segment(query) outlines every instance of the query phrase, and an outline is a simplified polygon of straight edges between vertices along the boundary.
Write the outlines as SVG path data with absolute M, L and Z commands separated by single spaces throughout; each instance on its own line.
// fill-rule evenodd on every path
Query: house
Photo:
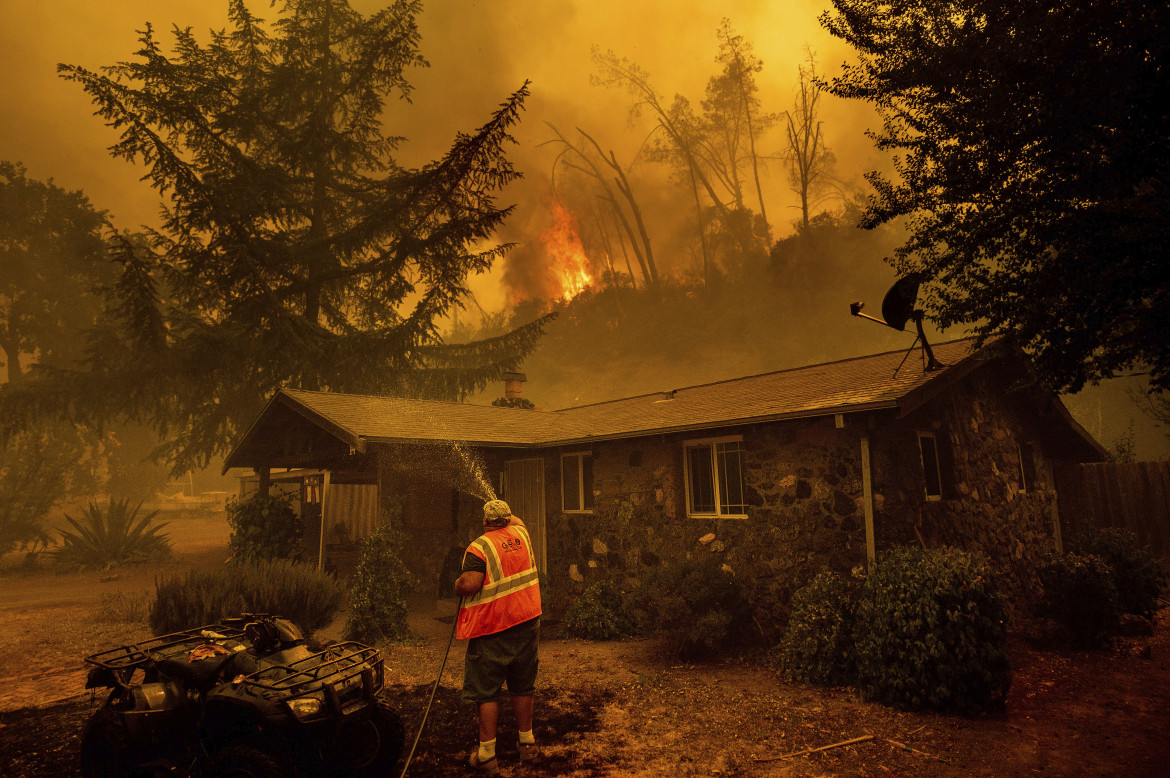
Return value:
M 404 555 L 426 585 L 445 597 L 452 561 L 478 532 L 483 500 L 502 496 L 531 528 L 546 586 L 564 603 L 597 576 L 628 577 L 667 559 L 714 553 L 762 601 L 786 602 L 794 589 L 822 568 L 864 569 L 887 546 L 910 543 L 955 545 L 985 554 L 1001 573 L 1008 594 L 1025 596 L 1035 587 L 1033 564 L 1062 541 L 1052 472 L 1055 463 L 1101 460 L 1105 452 L 1050 394 L 1034 383 L 1023 355 L 994 342 L 977 348 L 972 338 L 934 346 L 941 368 L 928 371 L 916 352 L 890 352 L 553 411 L 282 389 L 275 395 L 225 460 L 225 468 L 252 467 L 258 484 L 300 471 L 323 474 L 323 515 L 318 537 L 321 561 L 362 536 L 395 505 L 411 547 Z

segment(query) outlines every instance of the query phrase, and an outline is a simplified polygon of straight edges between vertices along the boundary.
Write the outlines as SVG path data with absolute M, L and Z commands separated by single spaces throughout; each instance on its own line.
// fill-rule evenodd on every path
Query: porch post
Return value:
M 261 499 L 265 499 L 269 496 L 270 488 L 270 467 L 266 464 L 253 468 L 258 475 L 258 484 L 257 493 Z
M 876 559 L 872 486 L 869 441 L 868 437 L 864 436 L 860 438 L 863 497 L 863 506 L 865 525 L 867 561 L 867 568 L 872 572 Z
M 331 471 L 325 469 L 322 476 L 322 482 L 320 500 L 320 508 L 321 516 L 320 521 L 319 542 L 317 566 L 317 570 L 323 570 L 325 555 L 324 555 L 326 531 L 327 513 L 327 506 Z

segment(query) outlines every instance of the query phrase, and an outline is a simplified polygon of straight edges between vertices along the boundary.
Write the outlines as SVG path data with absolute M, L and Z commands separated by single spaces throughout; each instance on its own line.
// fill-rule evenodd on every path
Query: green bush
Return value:
M 724 570 L 717 559 L 707 558 L 701 560 L 690 559 L 661 565 L 645 575 L 632 598 L 634 612 L 642 627 L 663 632 L 671 638 L 679 657 L 685 659 L 708 657 L 732 647 L 741 640 L 749 623 L 750 611 L 741 589 L 732 574 Z
M 389 523 L 376 528 L 362 543 L 359 561 L 352 578 L 349 596 L 350 609 L 345 630 L 345 638 L 370 643 L 399 640 L 409 637 L 406 596 L 414 589 L 415 580 L 398 554 L 398 549 L 402 547 L 402 535 Z
M 153 511 L 139 518 L 138 514 L 141 504 L 130 508 L 128 500 L 112 500 L 106 510 L 93 503 L 83 512 L 82 521 L 66 515 L 66 519 L 76 532 L 61 529 L 62 547 L 52 553 L 56 566 L 64 570 L 107 570 L 122 565 L 142 563 L 152 559 L 167 558 L 171 553 L 171 546 L 167 536 L 158 534 L 166 524 L 153 524 L 158 511 Z
M 1089 529 L 1076 540 L 1075 547 L 1079 553 L 1100 557 L 1111 569 L 1120 611 L 1148 618 L 1153 618 L 1157 608 L 1157 600 L 1167 583 L 1166 572 L 1147 546 L 1143 546 L 1133 532 L 1120 528 Z
M 308 633 L 329 625 L 344 601 L 344 589 L 333 577 L 309 566 L 285 560 L 256 560 L 252 562 L 227 565 L 218 569 L 192 571 L 182 576 L 166 577 L 156 581 L 156 591 L 149 615 L 150 626 L 159 634 L 215 623 L 226 617 L 248 612 L 278 615 L 293 621 Z
M 603 580 L 590 585 L 571 605 L 563 621 L 563 626 L 570 635 L 592 640 L 607 640 L 626 637 L 636 633 L 636 624 L 626 604 L 626 597 L 616 584 Z
M 1104 558 L 1091 554 L 1068 553 L 1063 555 L 1053 554 L 1039 566 L 1037 571 L 1043 588 L 1043 594 L 1038 610 L 1038 615 L 1053 619 L 1060 628 L 1066 641 L 1077 648 L 1095 648 L 1107 645 L 1118 632 L 1121 612 L 1113 571 Z
M 882 556 L 861 590 L 854 630 L 859 690 L 864 698 L 906 709 L 930 708 L 947 711 L 972 712 L 1000 706 L 1005 700 L 1012 679 L 1006 652 L 1003 603 L 987 567 L 967 553 L 948 548 L 925 551 L 915 548 L 894 549 Z
M 780 644 L 778 659 L 786 677 L 790 680 L 824 686 L 850 685 L 856 681 L 856 661 L 853 644 L 853 634 L 859 584 L 830 570 L 819 574 L 794 594 L 791 604 L 791 614 Z
M 229 538 L 229 547 L 237 561 L 252 560 L 299 559 L 304 528 L 303 523 L 292 507 L 292 495 L 271 495 L 263 497 L 257 492 L 246 498 L 229 500 L 226 509 L 227 519 L 232 531 Z
M 108 624 L 117 622 L 134 623 L 148 623 L 150 608 L 150 596 L 148 592 L 142 592 L 131 595 L 121 592 L 102 594 L 100 606 L 97 615 L 97 621 Z

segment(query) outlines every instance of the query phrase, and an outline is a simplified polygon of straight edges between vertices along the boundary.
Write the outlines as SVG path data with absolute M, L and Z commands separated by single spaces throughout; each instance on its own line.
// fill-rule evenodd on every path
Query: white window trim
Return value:
M 707 519 L 748 519 L 747 513 L 722 514 L 717 512 L 721 502 L 721 495 L 719 489 L 718 462 L 714 449 L 715 445 L 719 443 L 737 442 L 742 443 L 743 435 L 726 436 L 687 440 L 683 441 L 683 461 L 684 483 L 686 510 L 688 518 Z M 687 449 L 704 446 L 711 448 L 714 497 L 716 508 L 716 512 L 696 512 L 692 510 L 691 501 L 691 475 L 687 453 Z
M 1028 475 L 1028 466 L 1025 459 L 1025 444 L 1031 448 L 1030 444 L 1017 441 L 1016 445 L 1017 451 L 1018 461 L 1017 465 L 1020 482 L 1018 492 L 1022 494 L 1039 491 L 1035 483 L 1029 482 Z M 1033 457 L 1032 461 L 1033 477 L 1034 482 L 1038 477 L 1035 471 L 1035 461 Z
M 924 496 L 926 501 L 935 502 L 942 500 L 943 482 L 941 474 L 941 466 L 937 436 L 933 431 L 917 431 L 917 439 L 919 450 L 921 464 L 924 476 Z M 928 479 L 926 479 L 926 463 L 923 457 L 921 439 L 928 438 L 932 440 L 935 456 L 935 473 L 939 487 L 939 495 L 932 495 L 927 492 Z
M 577 462 L 578 484 L 578 504 L 582 506 L 586 505 L 585 496 L 583 457 L 592 457 L 592 451 L 584 450 L 583 451 L 563 452 L 560 457 L 561 465 L 559 476 L 560 480 L 561 506 L 562 513 L 573 514 L 594 514 L 594 508 L 566 509 L 565 505 L 564 460 L 568 458 L 575 458 Z

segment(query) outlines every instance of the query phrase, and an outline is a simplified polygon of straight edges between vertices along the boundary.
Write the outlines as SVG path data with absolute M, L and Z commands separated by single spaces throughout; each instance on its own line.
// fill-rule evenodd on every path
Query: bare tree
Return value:
M 754 55 L 751 44 L 733 30 L 729 19 L 724 18 L 717 32 L 720 49 L 718 61 L 724 65 L 724 72 L 710 81 L 713 85 L 724 81 L 735 96 L 735 121 L 729 124 L 739 133 L 741 129 L 739 120 L 742 119 L 742 131 L 746 136 L 751 165 L 761 217 L 767 225 L 767 216 L 760 178 L 760 157 L 756 148 L 756 139 L 768 130 L 777 120 L 777 115 L 762 112 L 754 75 L 762 70 L 762 61 Z M 709 84 L 708 93 L 712 90 Z
M 815 54 L 806 49 L 807 64 L 798 66 L 798 87 L 793 109 L 786 113 L 786 131 L 787 150 L 784 157 L 787 164 L 792 191 L 800 196 L 801 225 L 806 231 L 809 227 L 810 211 L 830 195 L 828 191 L 835 158 L 825 145 L 821 122 L 818 118 L 819 103 L 823 88 L 817 77 Z
M 594 83 L 605 86 L 624 86 L 636 100 L 631 110 L 637 115 L 643 107 L 649 108 L 655 115 L 659 127 L 663 130 L 682 163 L 686 165 L 708 195 L 713 205 L 718 209 L 726 211 L 727 205 L 716 191 L 702 165 L 701 132 L 685 98 L 676 95 L 674 103 L 669 108 L 663 104 L 662 98 L 650 83 L 648 74 L 628 59 L 617 57 L 611 50 L 603 54 L 594 46 L 593 59 L 600 72 L 593 77 Z

